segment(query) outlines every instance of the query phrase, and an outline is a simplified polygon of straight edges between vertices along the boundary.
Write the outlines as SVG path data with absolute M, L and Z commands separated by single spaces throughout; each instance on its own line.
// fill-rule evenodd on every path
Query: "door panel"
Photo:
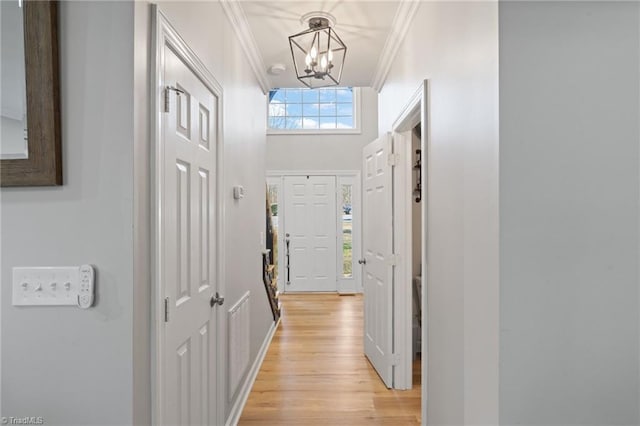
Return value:
M 214 137 L 217 133 L 216 110 L 218 99 L 169 47 L 164 48 L 164 84 L 180 89 L 184 93 L 170 92 L 170 111 L 162 116 L 163 135 L 162 154 L 164 165 L 162 183 L 161 226 L 163 239 L 162 251 L 163 293 L 168 298 L 169 320 L 164 325 L 163 369 L 164 373 L 163 418 L 166 425 L 207 425 L 215 423 L 215 339 L 215 313 L 209 302 L 216 289 L 212 279 L 216 274 L 215 258 L 217 250 L 216 235 L 216 146 Z
M 391 153 L 391 142 L 389 136 L 384 136 L 366 146 L 363 151 L 363 251 L 366 262 L 363 269 L 364 303 L 365 307 L 364 318 L 364 338 L 365 354 L 388 388 L 392 387 L 392 360 L 393 293 L 392 289 L 393 271 L 392 261 L 393 247 L 392 168 L 388 160 Z
M 289 233 L 290 247 L 290 284 L 286 286 L 286 291 L 337 291 L 336 258 L 336 232 L 337 222 L 335 184 L 335 176 L 286 176 L 284 180 L 285 218 L 285 233 Z

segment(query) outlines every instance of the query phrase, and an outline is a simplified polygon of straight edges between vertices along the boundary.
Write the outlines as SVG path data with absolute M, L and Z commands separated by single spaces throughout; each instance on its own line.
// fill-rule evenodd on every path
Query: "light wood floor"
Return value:
M 282 321 L 274 337 L 238 425 L 391 425 L 395 426 L 420 424 L 420 366 L 419 359 L 414 365 L 414 385 L 411 391 L 393 391 L 387 389 L 363 355 L 363 309 L 361 296 L 340 296 L 331 294 L 282 295 L 283 307 Z

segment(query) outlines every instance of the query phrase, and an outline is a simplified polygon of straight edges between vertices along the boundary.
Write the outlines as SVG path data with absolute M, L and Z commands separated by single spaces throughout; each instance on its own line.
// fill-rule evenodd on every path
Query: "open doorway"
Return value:
M 427 208 L 428 133 L 428 80 L 425 80 L 407 103 L 393 124 L 394 153 L 397 159 L 394 171 L 394 246 L 398 254 L 399 261 L 394 273 L 395 290 L 394 297 L 394 346 L 401 355 L 398 367 L 394 372 L 394 383 L 401 389 L 411 389 L 414 376 L 421 376 L 422 416 L 426 419 L 426 389 L 428 366 L 428 354 L 427 345 L 428 325 L 425 320 L 427 316 L 426 248 L 427 224 L 425 220 Z
M 275 278 L 279 294 L 302 292 L 336 292 L 340 294 L 353 294 L 361 292 L 361 272 L 357 261 L 360 257 L 361 241 L 360 171 L 307 171 L 268 172 L 267 186 L 271 231 L 266 240 L 272 244 L 267 249 L 271 252 Z
M 412 352 L 413 356 L 412 369 L 412 378 L 421 372 L 422 315 L 422 243 L 421 238 L 423 225 L 422 222 L 422 174 L 421 123 L 418 123 L 411 131 L 411 151 L 414 157 L 408 161 L 411 168 L 411 183 L 412 193 L 411 202 L 412 206 L 411 211 L 411 273 L 412 305 Z
M 392 316 L 382 323 L 391 342 L 381 358 L 391 369 L 391 380 L 383 380 L 379 370 L 365 356 L 364 341 L 367 296 L 341 297 L 336 294 L 282 294 L 283 316 L 246 404 L 241 423 L 298 421 L 325 419 L 329 411 L 344 421 L 349 414 L 359 418 L 377 419 L 381 409 L 386 407 L 395 411 L 390 415 L 400 424 L 419 424 L 424 402 L 422 371 L 427 360 L 421 331 L 423 306 L 418 278 L 424 275 L 424 229 L 422 222 L 425 194 L 416 202 L 418 185 L 423 193 L 425 161 L 417 162 L 417 149 L 424 153 L 425 125 L 423 106 L 426 90 L 421 86 L 378 147 L 373 153 L 374 174 L 379 175 L 382 167 L 390 178 L 385 184 L 391 194 L 387 201 L 373 204 L 391 207 L 384 223 L 391 229 L 389 233 L 374 225 L 367 233 L 385 241 L 378 252 L 388 254 L 377 265 L 375 259 L 380 258 L 373 249 L 368 255 L 363 239 L 367 221 L 362 217 L 363 231 L 359 238 L 352 234 L 352 241 L 361 240 L 361 255 L 352 254 L 353 272 L 361 271 L 363 283 L 368 266 L 380 269 L 373 277 L 389 276 L 387 282 L 392 291 L 389 297 L 378 297 Z M 313 170 L 287 170 L 268 173 L 269 202 L 277 230 L 278 285 L 283 288 L 287 285 L 286 260 L 286 238 L 285 175 L 314 176 Z M 358 181 L 363 201 L 366 197 L 366 164 Z M 279 160 L 295 147 L 293 143 L 286 143 L 287 151 L 277 151 Z M 346 231 L 340 228 L 340 216 L 337 211 L 336 240 Z M 352 201 L 352 211 L 359 206 L 363 214 L 366 202 Z M 335 210 L 346 204 L 343 200 L 336 200 Z M 341 260 L 336 259 L 336 273 L 340 270 Z M 265 405 L 274 408 L 265 413 Z M 318 175 L 333 174 L 326 171 Z

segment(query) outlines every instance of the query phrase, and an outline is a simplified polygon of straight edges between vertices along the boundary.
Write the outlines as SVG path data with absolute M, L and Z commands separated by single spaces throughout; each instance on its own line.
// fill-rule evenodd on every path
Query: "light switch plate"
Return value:
M 233 187 L 233 195 L 234 199 L 239 200 L 243 198 L 244 198 L 244 187 L 240 185 Z
M 67 305 L 78 306 L 78 296 L 80 292 L 80 267 L 75 266 L 71 267 L 13 267 L 13 281 L 12 304 L 16 306 L 63 306 Z

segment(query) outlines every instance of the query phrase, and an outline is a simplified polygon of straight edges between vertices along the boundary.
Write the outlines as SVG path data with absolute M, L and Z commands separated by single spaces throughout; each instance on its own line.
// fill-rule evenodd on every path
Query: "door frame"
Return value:
M 420 146 L 422 153 L 421 185 L 422 189 L 421 215 L 422 219 L 421 247 L 422 305 L 422 339 L 421 354 L 422 372 L 422 422 L 426 425 L 426 394 L 428 366 L 427 338 L 428 334 L 427 313 L 427 263 L 426 258 L 427 224 L 426 217 L 428 197 L 426 183 L 430 130 L 428 113 L 429 81 L 425 79 L 411 97 L 392 125 L 394 154 L 396 154 L 397 162 L 394 171 L 394 243 L 398 263 L 394 273 L 394 298 L 394 347 L 400 355 L 398 364 L 394 370 L 394 389 L 412 389 L 413 323 L 412 309 L 406 308 L 413 306 L 412 280 L 413 282 L 412 265 L 413 236 L 412 229 L 412 208 L 413 198 L 412 175 L 414 155 L 412 151 L 411 132 L 417 124 L 422 123 L 422 130 Z
M 216 282 L 214 290 L 224 295 L 225 291 L 224 250 L 224 183 L 223 104 L 223 88 L 175 29 L 157 5 L 151 5 L 151 85 L 151 162 L 150 202 L 153 209 L 150 231 L 151 259 L 151 387 L 152 394 L 151 403 L 152 424 L 163 425 L 163 398 L 165 385 L 163 368 L 164 322 L 164 277 L 162 273 L 163 256 L 162 251 L 164 236 L 161 227 L 161 209 L 164 201 L 162 196 L 163 192 L 164 162 L 163 116 L 164 84 L 163 75 L 165 46 L 169 46 L 213 94 L 217 97 L 216 166 L 216 209 Z M 223 343 L 225 339 L 223 310 L 217 309 L 214 313 L 216 326 L 214 332 L 216 363 L 215 370 L 223 373 L 226 360 Z M 216 405 L 212 409 L 216 424 L 224 424 L 225 392 L 226 377 L 220 372 L 216 377 Z
M 353 294 L 362 292 L 362 283 L 361 268 L 356 267 L 355 263 L 361 257 L 362 243 L 362 213 L 361 190 L 361 170 L 268 170 L 266 174 L 268 184 L 274 184 L 274 179 L 279 179 L 278 202 L 278 248 L 284 248 L 284 232 L 280 232 L 284 227 L 286 220 L 284 213 L 284 176 L 336 176 L 336 214 L 338 215 L 340 204 L 338 200 L 338 186 L 343 178 L 352 180 L 353 188 L 352 196 L 353 200 L 352 205 L 360 206 L 354 219 L 352 233 L 352 241 L 353 277 L 350 279 L 340 278 L 342 269 L 339 262 L 342 244 L 341 232 L 338 231 L 341 220 L 337 220 L 336 238 L 336 289 L 339 294 Z M 279 267 L 278 276 L 278 289 L 285 294 L 285 249 L 278 249 L 278 260 Z

